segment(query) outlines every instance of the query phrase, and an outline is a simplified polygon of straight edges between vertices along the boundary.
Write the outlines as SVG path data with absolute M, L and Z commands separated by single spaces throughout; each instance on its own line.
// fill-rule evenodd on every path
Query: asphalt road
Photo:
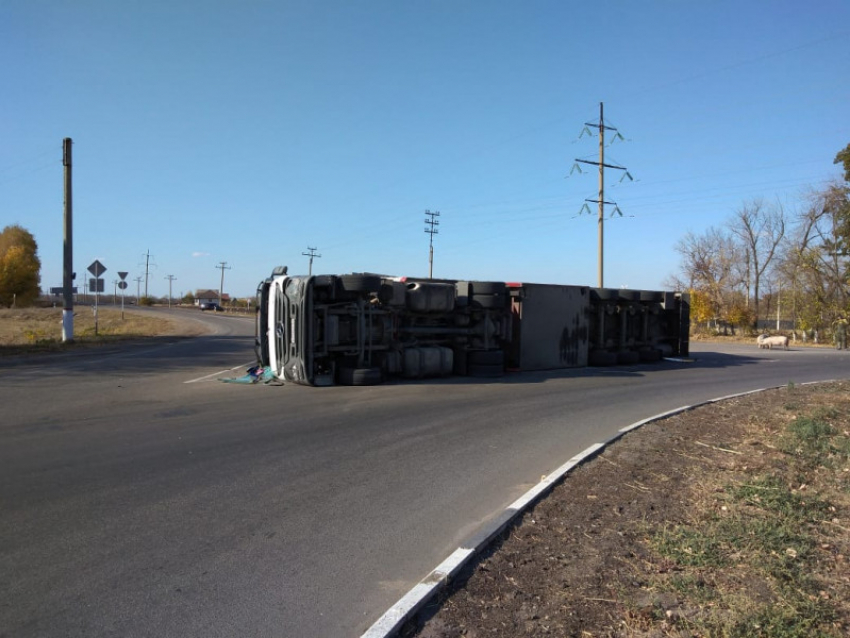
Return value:
M 100 636 L 248 636 L 317 637 L 360 636 L 382 613 L 483 524 L 570 457 L 632 422 L 679 406 L 750 389 L 850 376 L 850 353 L 825 349 L 759 350 L 753 346 L 694 346 L 695 362 L 512 375 L 500 380 L 451 379 L 363 388 L 314 388 L 224 384 L 218 378 L 241 376 L 252 361 L 252 324 L 246 319 L 198 313 L 215 334 L 184 341 L 167 340 L 129 349 L 0 363 L 0 637 Z

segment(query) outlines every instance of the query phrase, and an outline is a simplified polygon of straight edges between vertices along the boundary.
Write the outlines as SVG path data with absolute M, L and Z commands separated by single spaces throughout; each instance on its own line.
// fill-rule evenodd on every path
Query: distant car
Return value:
M 222 310 L 220 306 L 216 303 L 210 302 L 200 304 L 200 311 L 211 310 L 217 312 Z

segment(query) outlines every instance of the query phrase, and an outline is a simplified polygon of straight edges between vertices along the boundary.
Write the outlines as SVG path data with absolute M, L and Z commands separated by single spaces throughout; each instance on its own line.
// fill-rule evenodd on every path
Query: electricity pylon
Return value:
M 613 213 L 623 215 L 616 203 L 605 201 L 604 196 L 604 169 L 608 168 L 625 171 L 624 176 L 632 180 L 632 176 L 625 167 L 604 163 L 604 139 L 606 130 L 615 132 L 615 138 L 623 139 L 617 129 L 604 125 L 603 112 L 603 103 L 600 102 L 598 123 L 586 122 L 584 126 L 598 128 L 599 144 L 599 161 L 576 159 L 578 163 L 590 164 L 598 166 L 599 176 L 599 184 L 598 199 L 586 199 L 582 211 L 591 211 L 586 203 L 591 202 L 598 203 L 598 287 L 604 287 L 603 264 L 604 242 L 604 205 L 611 205 L 615 207 Z M 590 133 L 589 129 L 585 128 L 582 133 L 586 132 Z M 581 172 L 580 166 L 573 167 Z

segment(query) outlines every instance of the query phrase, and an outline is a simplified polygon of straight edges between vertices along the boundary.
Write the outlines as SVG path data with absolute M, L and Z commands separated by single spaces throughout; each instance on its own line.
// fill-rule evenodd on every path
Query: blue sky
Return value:
M 279 263 L 306 273 L 308 246 L 318 249 L 313 273 L 375 272 L 427 277 L 429 263 L 424 211 L 439 211 L 439 234 L 434 237 L 434 276 L 597 285 L 597 213 L 579 215 L 585 200 L 597 198 L 597 176 L 592 165 L 568 177 L 576 159 L 598 160 L 597 138 L 579 135 L 604 102 L 605 120 L 626 138 L 607 147 L 605 161 L 628 167 L 633 183 L 608 170 L 606 196 L 624 212 L 605 223 L 605 286 L 656 289 L 679 268 L 674 246 L 685 233 L 722 225 L 739 207 L 759 197 L 793 212 L 805 205 L 805 193 L 840 175 L 832 159 L 850 140 L 850 4 L 846 0 L 711 2 L 660 1 L 628 2 L 389 0 L 331 1 L 98 1 L 4 0 L 0 13 L 0 227 L 18 222 L 35 235 L 42 264 L 42 287 L 61 286 L 63 197 L 62 138 L 74 138 L 74 260 L 78 278 L 95 258 L 105 264 L 108 291 L 118 270 L 129 271 L 128 281 L 144 274 L 144 254 L 151 251 L 150 294 L 165 295 L 172 274 L 174 294 L 219 286 L 218 262 L 227 262 L 224 291 L 244 297 Z

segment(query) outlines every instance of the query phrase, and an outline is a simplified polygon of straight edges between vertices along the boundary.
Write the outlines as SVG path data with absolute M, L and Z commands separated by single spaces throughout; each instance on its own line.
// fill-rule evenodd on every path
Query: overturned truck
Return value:
M 594 288 L 584 286 L 410 278 L 361 273 L 338 275 L 288 276 L 286 267 L 279 267 L 259 285 L 256 325 L 256 348 L 259 362 L 282 381 L 308 385 L 375 385 L 392 378 L 413 379 L 454 375 L 497 377 L 510 370 L 527 371 L 577 367 L 632 364 L 688 354 L 689 314 L 688 296 L 682 293 Z

